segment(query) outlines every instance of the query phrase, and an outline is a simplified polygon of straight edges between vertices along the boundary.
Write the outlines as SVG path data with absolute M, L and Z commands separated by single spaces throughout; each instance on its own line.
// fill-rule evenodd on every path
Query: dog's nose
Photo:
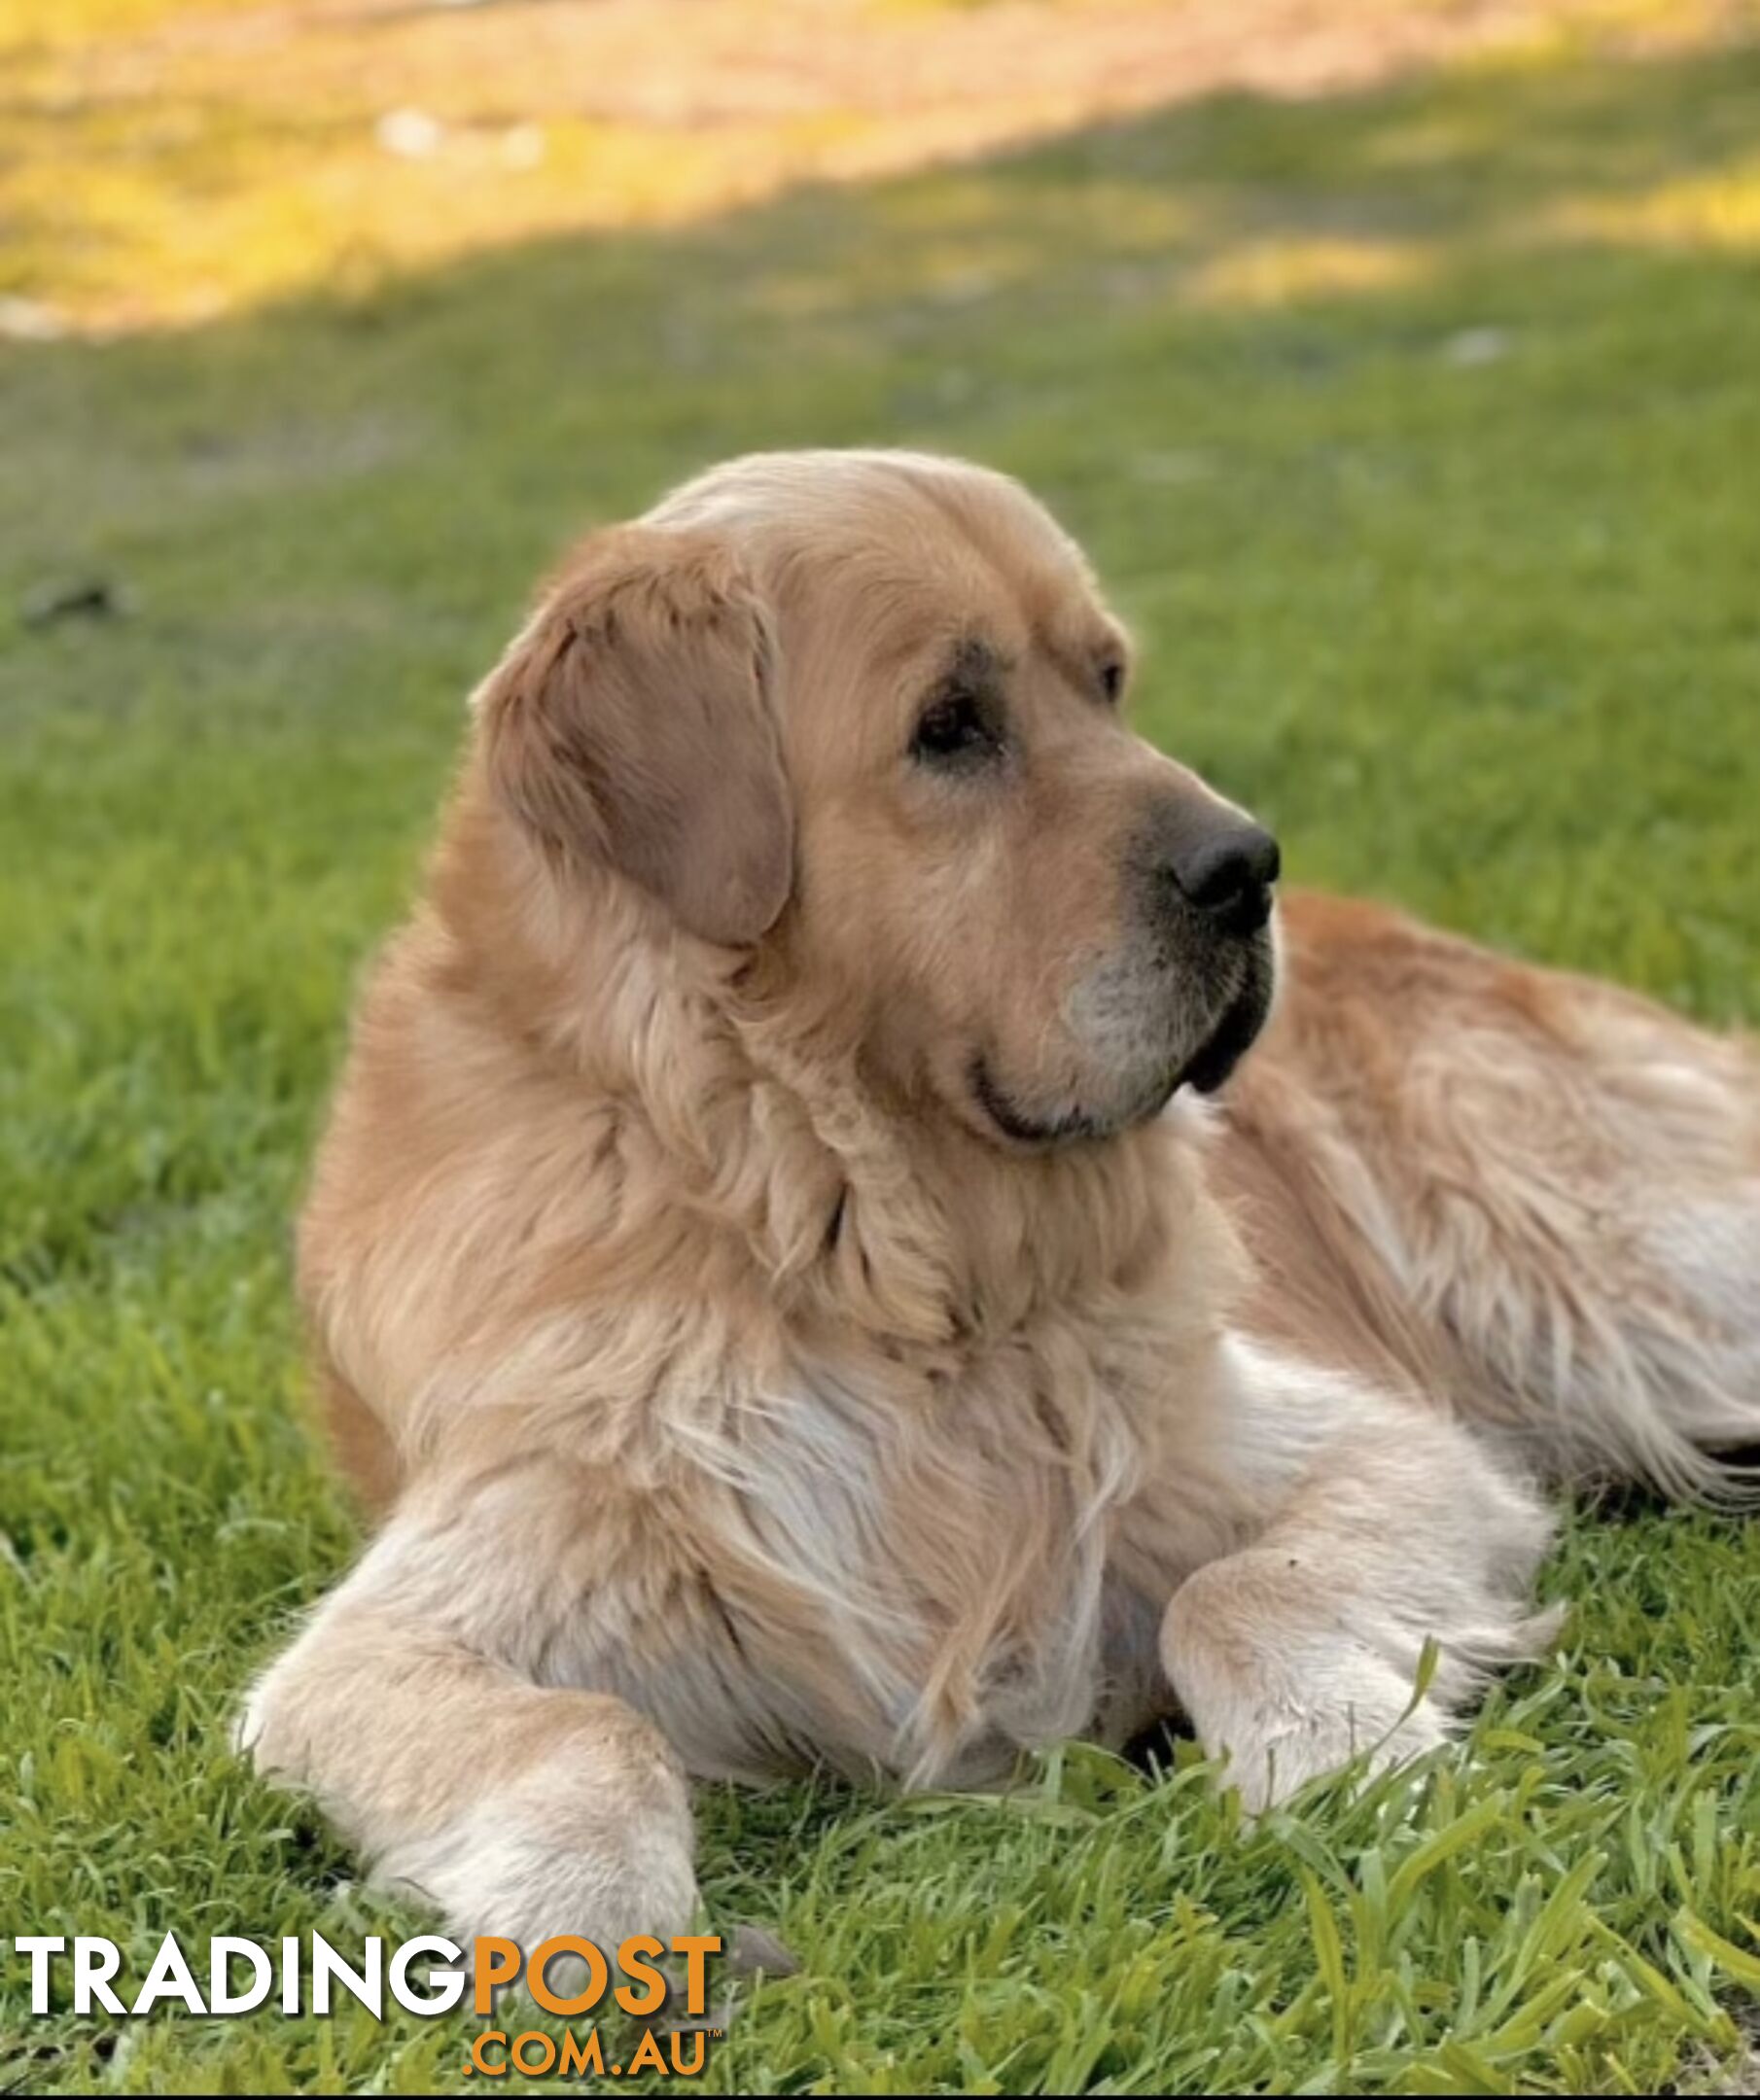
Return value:
M 1243 935 L 1256 930 L 1266 923 L 1271 911 L 1271 890 L 1281 871 L 1281 856 L 1276 838 L 1256 824 L 1243 822 L 1179 844 L 1169 858 L 1168 868 L 1181 895 L 1225 930 Z

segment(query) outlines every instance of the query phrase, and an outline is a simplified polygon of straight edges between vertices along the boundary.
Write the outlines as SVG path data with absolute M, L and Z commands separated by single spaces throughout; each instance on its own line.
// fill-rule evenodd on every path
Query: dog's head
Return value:
M 1258 1032 L 1270 1003 L 1276 843 L 1240 811 L 1126 727 L 1129 648 L 1076 546 L 1017 484 L 989 471 L 906 453 L 806 453 L 741 460 L 686 486 L 640 523 L 596 535 L 579 550 L 478 699 L 484 753 L 494 792 L 572 881 L 632 883 L 689 936 L 762 956 L 764 980 L 843 1018 L 874 1075 L 1004 1147 L 1038 1147 L 1104 1137 L 1155 1114 L 1181 1084 L 1214 1089 Z

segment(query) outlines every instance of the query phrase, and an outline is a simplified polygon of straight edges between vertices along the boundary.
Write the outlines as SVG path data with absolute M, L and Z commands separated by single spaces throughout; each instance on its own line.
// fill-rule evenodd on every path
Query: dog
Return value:
M 1131 648 L 1075 543 L 1014 480 L 951 459 L 862 450 L 757 456 L 718 468 L 576 549 L 473 701 L 468 750 L 421 901 L 370 981 L 301 1220 L 299 1278 L 337 1452 L 378 1520 L 365 1554 L 254 1687 L 242 1732 L 264 1772 L 311 1792 L 386 1882 L 419 1889 L 461 1932 L 599 1940 L 688 1930 L 697 1908 L 688 1782 L 830 1769 L 915 1786 L 997 1782 L 1026 1746 L 1076 1733 L 1113 1744 L 1177 1712 L 1255 1812 L 1355 1759 L 1383 1766 L 1439 1745 L 1485 1672 L 1542 1649 L 1553 1622 L 1529 1602 L 1550 1529 L 1543 1486 L 1623 1477 L 1700 1496 L 1741 1486 L 1713 1453 L 1760 1439 L 1760 1088 L 1753 1052 L 1610 986 L 1517 964 L 1367 904 L 1277 893 L 1278 847 L 1246 814 L 1125 726 Z

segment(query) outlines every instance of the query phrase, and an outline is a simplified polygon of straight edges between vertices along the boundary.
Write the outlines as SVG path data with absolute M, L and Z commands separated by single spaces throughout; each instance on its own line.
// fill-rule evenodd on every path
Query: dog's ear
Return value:
M 666 904 L 686 929 L 713 943 L 743 946 L 758 939 L 782 913 L 792 888 L 793 824 L 775 715 L 776 649 L 768 611 L 735 556 L 715 534 L 627 525 L 592 537 L 564 569 L 534 620 L 477 697 L 487 763 L 496 791 L 551 852 L 571 861 L 608 863 Z

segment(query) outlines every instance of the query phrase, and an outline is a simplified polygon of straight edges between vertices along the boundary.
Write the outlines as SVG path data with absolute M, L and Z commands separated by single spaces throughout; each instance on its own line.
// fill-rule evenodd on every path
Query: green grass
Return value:
M 139 1975 L 160 1934 L 403 1931 L 315 1820 L 257 1786 L 225 1746 L 233 1700 L 290 1614 L 343 1565 L 356 1534 L 306 1436 L 286 1246 L 303 1161 L 362 960 L 410 889 L 473 681 L 510 627 L 532 577 L 574 528 L 627 511 L 708 457 L 757 444 L 910 439 L 1021 471 L 1087 541 L 1145 646 L 1144 725 L 1275 822 L 1299 879 L 1376 892 L 1527 954 L 1616 974 L 1711 1019 L 1754 1018 L 1760 735 L 1760 282 L 1739 237 L 1760 101 L 1760 55 L 1747 52 L 1464 76 L 1303 108 L 1230 99 L 986 166 L 790 201 L 675 237 L 534 246 L 406 284 L 158 338 L 0 348 L 0 1930 L 108 1934 Z M 1557 1656 L 1492 1693 L 1465 1759 L 1242 1828 L 1191 1763 L 1155 1784 L 1087 1750 L 1055 1755 L 1010 1799 L 893 1803 L 823 1787 L 704 1797 L 702 1871 L 715 1916 L 767 1921 L 805 1958 L 803 1976 L 757 1989 L 710 2066 L 718 2089 L 1635 2091 L 1726 2078 L 1760 1973 L 1760 1529 L 1639 1506 L 1569 1520 L 1545 1587 L 1573 1605 Z M 428 2089 L 455 2084 L 472 2022 L 29 2018 L 18 1964 L 0 1958 L 0 2090 Z M 125 616 L 28 624 L 19 609 L 40 588 L 95 575 L 127 592 Z M 1338 249 L 1405 260 L 1346 291 Z

